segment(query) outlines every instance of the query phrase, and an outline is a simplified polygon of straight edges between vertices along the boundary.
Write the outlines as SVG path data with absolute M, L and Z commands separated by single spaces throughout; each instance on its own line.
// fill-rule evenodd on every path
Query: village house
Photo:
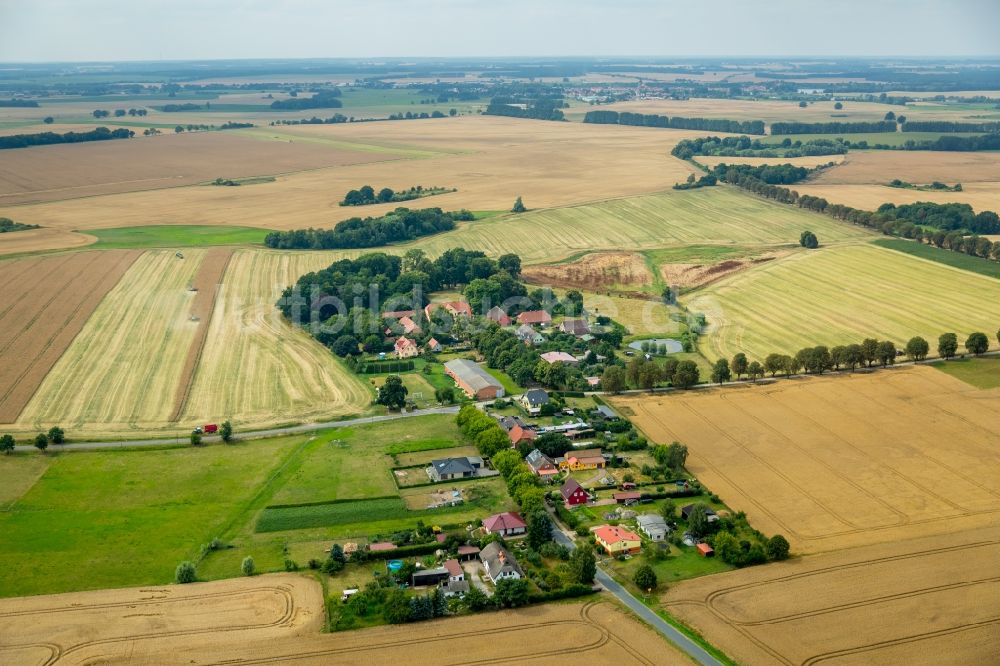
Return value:
M 589 495 L 576 480 L 572 478 L 568 478 L 560 490 L 562 496 L 564 501 L 567 506 L 574 506 L 586 504 L 591 499 Z
M 507 432 L 513 447 L 517 446 L 524 441 L 532 441 L 537 438 L 537 433 L 532 429 L 518 425 L 516 425 Z
M 571 334 L 578 337 L 590 334 L 590 327 L 586 320 L 582 319 L 567 319 L 560 323 L 559 328 L 560 332 Z
M 585 379 L 589 388 L 595 388 L 599 387 L 601 380 L 600 376 L 589 376 L 585 378 Z
M 593 530 L 596 541 L 609 555 L 614 556 L 625 554 L 634 554 L 641 551 L 641 540 L 640 536 L 620 526 L 603 525 Z
M 431 338 L 426 345 L 426 349 L 432 352 L 437 353 L 442 351 L 442 345 L 435 338 Z
M 536 414 L 540 412 L 542 406 L 549 402 L 549 397 L 547 392 L 542 389 L 537 388 L 526 391 L 522 396 L 520 400 L 521 404 L 529 414 Z
M 545 337 L 539 332 L 527 324 L 522 324 L 517 328 L 515 333 L 519 340 L 527 345 L 538 345 L 544 343 Z
M 497 542 L 493 542 L 484 547 L 479 556 L 487 576 L 495 584 L 501 580 L 519 579 L 524 577 L 524 573 L 516 560 L 510 552 Z
M 579 470 L 598 469 L 602 469 L 606 467 L 606 461 L 602 454 L 601 449 L 586 449 L 579 451 L 571 451 L 566 453 L 563 461 L 559 466 L 575 471 Z
M 411 358 L 417 356 L 419 352 L 419 347 L 415 341 L 404 336 L 400 336 L 395 342 L 394 347 L 394 352 L 397 357 L 401 359 L 406 358 Z
M 579 362 L 575 357 L 568 353 L 561 351 L 551 351 L 540 354 L 541 359 L 550 364 L 553 364 L 557 362 L 561 362 L 568 365 L 575 365 Z
M 665 540 L 670 533 L 670 529 L 662 516 L 655 514 L 641 514 L 636 517 L 636 521 L 638 530 L 646 535 L 650 540 L 658 542 Z
M 441 584 L 445 597 L 463 596 L 469 589 L 469 583 L 465 578 L 465 574 L 460 563 L 457 559 L 449 559 L 444 562 L 443 566 L 448 572 L 448 579 Z
M 520 313 L 517 317 L 517 322 L 520 324 L 531 325 L 536 325 L 544 327 L 552 323 L 552 317 L 546 310 L 535 310 Z
M 482 522 L 484 528 L 487 533 L 497 534 L 504 537 L 520 535 L 526 533 L 527 525 L 518 513 L 505 512 L 487 517 Z
M 430 322 L 432 313 L 438 309 L 443 308 L 453 317 L 469 317 L 473 314 L 471 308 L 467 302 L 463 301 L 449 301 L 447 302 L 438 302 L 428 304 L 424 309 L 425 316 Z
M 461 478 L 471 478 L 477 476 L 478 470 L 483 469 L 483 461 L 481 457 L 456 457 L 433 460 L 427 470 L 428 475 L 432 481 L 438 482 Z
M 537 449 L 535 449 L 528 454 L 525 461 L 535 474 L 544 480 L 549 480 L 553 477 L 559 474 L 559 470 L 553 460 Z
M 475 362 L 465 359 L 453 359 L 444 364 L 446 374 L 453 378 L 460 389 L 469 397 L 478 400 L 491 400 L 505 396 L 505 391 L 501 383 Z
M 494 306 L 487 311 L 485 318 L 489 320 L 498 323 L 502 328 L 511 324 L 511 318 L 498 306 Z
M 621 491 L 612 493 L 612 497 L 617 504 L 628 506 L 638 503 L 641 498 L 641 493 L 634 491 L 630 491 L 624 492 Z
M 690 504 L 681 508 L 681 516 L 688 521 L 696 506 L 695 504 Z M 711 508 L 705 507 L 705 513 L 707 522 L 711 523 L 719 520 L 719 516 Z

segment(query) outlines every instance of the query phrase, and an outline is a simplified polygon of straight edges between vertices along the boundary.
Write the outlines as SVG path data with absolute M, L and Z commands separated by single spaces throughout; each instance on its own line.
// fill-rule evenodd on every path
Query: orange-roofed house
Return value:
M 596 541 L 609 555 L 614 556 L 625 554 L 633 554 L 641 552 L 641 537 L 637 534 L 619 526 L 604 525 L 597 528 L 593 531 Z
M 425 316 L 430 322 L 432 313 L 437 309 L 442 308 L 449 312 L 454 318 L 459 316 L 468 317 L 472 315 L 472 310 L 468 303 L 464 301 L 449 301 L 447 302 L 437 302 L 428 304 L 424 309 Z
M 409 358 L 417 356 L 419 352 L 419 348 L 417 344 L 414 340 L 401 336 L 395 342 L 394 347 L 395 355 L 399 358 Z
M 519 425 L 516 425 L 507 432 L 513 446 L 516 446 L 523 441 L 533 441 L 537 436 L 536 431 Z

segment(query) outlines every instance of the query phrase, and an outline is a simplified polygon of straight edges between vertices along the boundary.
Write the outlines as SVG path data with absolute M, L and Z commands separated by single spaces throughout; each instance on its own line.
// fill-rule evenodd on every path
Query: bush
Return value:
M 783 560 L 788 558 L 790 549 L 790 545 L 786 538 L 779 534 L 773 536 L 767 541 L 766 550 L 768 558 L 772 560 Z
M 241 566 L 241 571 L 244 576 L 253 576 L 255 573 L 255 564 L 253 558 L 250 556 L 248 556 L 243 559 Z
M 656 589 L 658 584 L 657 577 L 652 568 L 647 564 L 643 564 L 637 569 L 633 578 L 633 583 L 641 590 L 648 592 Z
M 321 561 L 315 558 L 311 558 L 308 562 L 307 565 L 310 570 L 318 570 L 322 565 Z
M 284 567 L 286 572 L 294 572 L 299 570 L 299 565 L 294 561 L 290 559 L 286 558 L 284 561 Z
M 63 444 L 65 441 L 65 435 L 64 431 L 61 427 L 57 426 L 53 426 L 48 432 L 48 439 L 51 443 L 58 444 Z
M 178 565 L 175 571 L 175 581 L 179 584 L 184 584 L 191 583 L 196 581 L 196 570 L 194 564 L 189 561 L 185 561 Z

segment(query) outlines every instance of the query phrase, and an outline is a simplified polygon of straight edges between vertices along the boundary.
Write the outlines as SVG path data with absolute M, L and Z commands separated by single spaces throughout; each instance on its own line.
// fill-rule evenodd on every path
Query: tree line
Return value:
M 174 103 L 172 104 L 167 104 L 161 107 L 160 111 L 169 113 L 176 112 L 195 111 L 200 110 L 204 107 L 200 104 L 190 103 L 182 103 L 178 104 Z M 209 106 L 207 103 L 205 107 Z
M 349 190 L 339 205 L 344 206 L 355 206 L 370 205 L 379 203 L 402 202 L 429 196 L 458 191 L 454 188 L 445 188 L 434 186 L 426 188 L 419 185 L 400 191 L 395 191 L 386 186 L 377 192 L 368 184 L 358 189 Z
M 474 215 L 466 210 L 444 212 L 439 208 L 412 210 L 402 207 L 379 217 L 354 217 L 338 222 L 332 230 L 311 228 L 286 231 L 274 231 L 267 234 L 263 243 L 269 248 L 286 249 L 339 249 L 376 247 L 395 242 L 406 241 L 454 229 L 456 221 L 474 220 Z
M 937 132 L 950 133 L 957 132 L 980 133 L 995 133 L 1000 132 L 1000 122 L 962 122 L 935 120 L 927 121 L 910 121 L 901 127 L 903 132 Z
M 344 105 L 339 98 L 341 95 L 340 89 L 335 89 L 319 91 L 310 97 L 292 97 L 287 99 L 274 101 L 269 107 L 274 110 L 299 110 L 323 108 L 340 108 Z
M 0 150 L 66 143 L 72 143 L 130 138 L 135 135 L 133 131 L 123 128 L 111 130 L 105 127 L 98 127 L 93 130 L 84 132 L 68 132 L 64 133 L 46 132 L 0 136 Z
M 671 117 L 653 114 L 646 114 L 605 110 L 595 110 L 586 112 L 583 123 L 608 124 L 698 130 L 721 132 L 764 135 L 764 122 L 759 120 L 743 121 L 727 119 Z
M 0 107 L 29 108 L 35 108 L 39 107 L 39 103 L 34 100 L 20 99 L 10 98 L 12 99 L 0 100 Z
M 779 145 L 762 143 L 759 139 L 752 139 L 748 136 L 730 137 L 721 138 L 711 136 L 695 139 L 684 139 L 673 148 L 672 155 L 681 159 L 688 160 L 697 155 L 740 157 L 800 157 L 804 156 L 846 154 L 849 148 L 843 142 L 827 139 L 816 139 L 805 142 L 785 138 Z
M 857 133 L 867 133 L 896 132 L 897 123 L 893 121 L 884 121 L 854 122 L 850 123 L 838 122 L 814 123 L 792 122 L 778 122 L 770 124 L 770 131 L 772 135 L 810 134 Z
M 39 225 L 16 222 L 9 218 L 5 217 L 0 217 L 0 233 L 7 233 L 40 228 Z
M 519 118 L 559 121 L 565 120 L 564 112 L 560 109 L 565 105 L 561 97 L 541 96 L 537 97 L 493 97 L 484 113 L 488 115 L 495 115 Z

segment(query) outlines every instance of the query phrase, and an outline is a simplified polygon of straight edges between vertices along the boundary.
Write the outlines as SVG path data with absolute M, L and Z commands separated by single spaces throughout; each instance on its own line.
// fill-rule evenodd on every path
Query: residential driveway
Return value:
M 481 576 L 485 576 L 485 571 L 480 561 L 476 560 L 470 561 L 462 562 L 462 567 L 466 577 L 470 584 L 476 586 L 488 596 L 492 596 L 493 591 Z

